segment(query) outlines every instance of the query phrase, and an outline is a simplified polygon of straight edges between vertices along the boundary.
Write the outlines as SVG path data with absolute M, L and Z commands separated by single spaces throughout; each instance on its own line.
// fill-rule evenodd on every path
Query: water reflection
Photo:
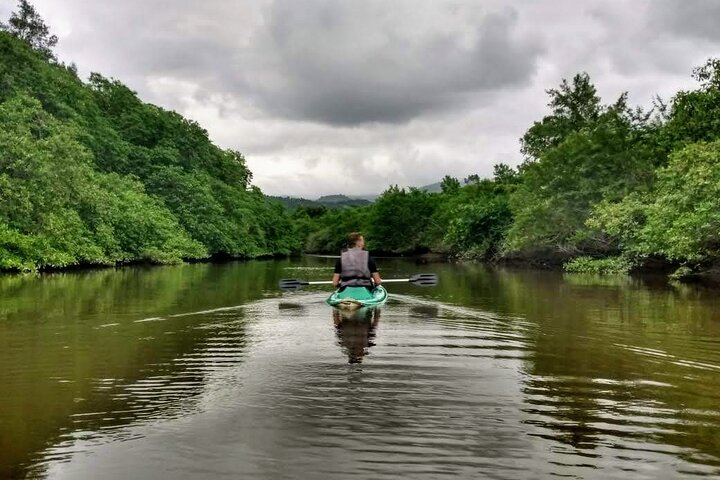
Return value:
M 47 445 L 64 445 L 79 438 L 88 439 L 97 434 L 152 419 L 182 416 L 193 409 L 192 402 L 184 401 L 201 393 L 209 371 L 231 358 L 225 347 L 213 345 L 213 336 L 228 328 L 226 324 L 204 323 L 212 317 L 184 313 L 230 307 L 260 296 L 269 270 L 278 267 L 270 263 L 251 262 L 237 265 L 187 265 L 175 267 L 113 269 L 34 276 L 0 276 L 0 338 L 5 345 L 0 350 L 0 478 L 22 478 Z M 231 349 L 243 349 L 244 342 L 242 322 L 226 333 L 234 340 Z M 251 275 L 257 283 L 236 280 Z M 55 451 L 59 458 L 67 454 L 62 447 Z M 211 359 L 213 364 L 198 362 Z
M 409 308 L 409 312 L 411 317 L 431 319 L 436 319 L 439 317 L 440 311 L 439 307 L 436 305 L 413 305 Z
M 381 308 L 377 307 L 366 307 L 355 310 L 349 310 L 333 309 L 332 312 L 338 343 L 347 355 L 349 364 L 361 363 L 364 356 L 367 355 L 370 347 L 375 345 L 374 342 L 377 328 L 381 313 Z
M 54 479 L 114 478 L 344 478 L 449 477 L 545 478 L 556 475 L 577 478 L 678 478 L 694 475 L 717 476 L 720 471 L 720 304 L 716 291 L 628 277 L 571 276 L 550 272 L 495 270 L 476 265 L 433 265 L 444 282 L 430 290 L 396 283 L 384 308 L 344 314 L 326 307 L 322 289 L 280 295 L 275 281 L 300 267 L 309 280 L 326 278 L 333 261 L 319 259 L 215 266 L 201 265 L 143 270 L 134 269 L 36 277 L 0 277 L 0 435 L 0 478 L 45 477 Z M 383 261 L 384 277 L 405 276 L 418 272 L 413 262 Z

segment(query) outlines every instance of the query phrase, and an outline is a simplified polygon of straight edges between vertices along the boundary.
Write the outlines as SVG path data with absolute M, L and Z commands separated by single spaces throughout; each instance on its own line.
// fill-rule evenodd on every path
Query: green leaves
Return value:
M 569 254 L 612 252 L 616 247 L 588 230 L 586 222 L 594 206 L 600 202 L 617 200 L 634 191 L 647 188 L 653 177 L 652 172 L 657 161 L 654 157 L 655 150 L 647 146 L 656 138 L 646 133 L 660 127 L 651 122 L 650 118 L 627 108 L 624 93 L 613 105 L 601 106 L 587 75 L 575 76 L 572 86 L 564 81 L 559 90 L 551 90 L 553 114 L 533 126 L 523 138 L 526 153 L 532 156 L 521 168 L 521 181 L 510 201 L 515 220 L 508 233 L 504 247 L 505 251 L 529 254 L 539 250 L 557 251 Z
M 575 258 L 564 264 L 564 270 L 570 273 L 612 274 L 626 274 L 633 268 L 633 263 L 627 259 L 622 257 L 596 258 L 583 256 Z
M 49 29 L 35 9 L 27 0 L 18 0 L 18 11 L 11 14 L 9 21 L 7 25 L 0 23 L 0 30 L 5 30 L 25 42 L 42 55 L 49 59 L 55 59 L 52 49 L 58 42 L 58 38 L 54 35 L 50 35 Z
M 0 237 L 0 269 L 27 270 L 64 267 L 82 264 L 110 264 L 141 261 L 172 263 L 215 255 L 246 258 L 262 255 L 285 254 L 299 250 L 301 244 L 284 211 L 267 203 L 261 192 L 249 184 L 252 177 L 241 153 L 215 147 L 201 127 L 177 114 L 141 102 L 133 92 L 119 82 L 93 74 L 89 85 L 84 85 L 65 67 L 52 64 L 9 35 L 0 31 Z
M 416 189 L 405 190 L 392 185 L 375 201 L 370 214 L 370 228 L 367 239 L 375 245 L 374 249 L 395 253 L 415 253 L 429 250 L 429 240 L 426 234 L 428 226 L 435 210 L 436 201 L 434 201 L 432 194 Z

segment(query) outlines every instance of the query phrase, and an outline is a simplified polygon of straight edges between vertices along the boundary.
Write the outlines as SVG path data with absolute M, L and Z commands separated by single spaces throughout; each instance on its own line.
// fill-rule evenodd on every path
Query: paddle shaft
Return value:
M 300 282 L 304 285 L 321 285 L 332 284 L 332 281 L 311 281 L 307 282 Z M 381 284 L 382 283 L 395 283 L 406 282 L 406 283 L 411 281 L 411 280 L 407 278 L 405 279 L 390 279 L 382 280 Z
M 437 275 L 433 274 L 420 274 L 404 279 L 391 279 L 383 280 L 382 283 L 409 283 L 421 286 L 432 286 L 437 285 Z M 302 281 L 294 279 L 282 279 L 279 284 L 279 288 L 286 290 L 295 290 L 307 285 L 328 285 L 332 284 L 332 281 Z

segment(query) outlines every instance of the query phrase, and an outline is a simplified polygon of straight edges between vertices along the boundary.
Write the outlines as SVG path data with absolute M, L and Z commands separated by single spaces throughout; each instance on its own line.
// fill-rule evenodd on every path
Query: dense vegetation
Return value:
M 629 107 L 625 93 L 611 104 L 603 105 L 588 75 L 580 74 L 548 92 L 550 113 L 530 127 L 521 140 L 525 161 L 516 169 L 498 164 L 493 179 L 480 179 L 476 174 L 463 180 L 445 177 L 440 194 L 389 187 L 372 206 L 343 212 L 310 212 L 299 207 L 294 214 L 307 233 L 306 249 L 310 251 L 334 251 L 339 247 L 343 233 L 352 227 L 366 231 L 370 247 L 378 251 L 406 254 L 433 251 L 469 258 L 566 265 L 569 271 L 624 271 L 653 264 L 677 268 L 682 272 L 692 272 L 717 265 L 720 260 L 720 60 L 710 60 L 692 73 L 700 86 L 695 90 L 676 94 L 667 104 L 658 98 L 652 111 Z
M 472 175 L 462 181 L 446 175 L 438 191 L 390 186 L 371 204 L 331 197 L 324 203 L 269 199 L 251 184 L 252 176 L 241 153 L 216 147 L 198 124 L 170 111 L 143 102 L 121 82 L 93 73 L 86 83 L 78 78 L 74 67 L 58 63 L 51 50 L 57 41 L 27 1 L 21 0 L 8 24 L 0 24 L 0 270 L 23 270 L 144 261 L 165 263 L 222 256 L 243 258 L 299 252 L 338 253 L 348 231 L 363 230 L 372 251 L 401 255 L 435 252 L 461 258 L 565 265 L 571 271 L 625 271 L 651 264 L 676 267 L 685 274 L 720 265 L 720 60 L 710 60 L 692 73 L 699 84 L 695 90 L 679 92 L 667 102 L 657 99 L 652 111 L 629 107 L 625 93 L 608 105 L 602 103 L 588 74 L 579 74 L 548 91 L 550 112 L 531 126 L 521 140 L 524 162 L 517 168 L 497 164 L 492 179 Z
M 0 31 L 0 270 L 32 270 L 90 264 L 108 265 L 139 261 L 167 263 L 218 256 L 247 257 L 291 253 L 301 246 L 281 205 L 267 201 L 261 192 L 251 185 L 251 175 L 240 152 L 217 148 L 199 125 L 174 113 L 140 101 L 135 93 L 119 82 L 93 73 L 86 84 L 78 78 L 73 66 L 58 65 L 50 48 L 57 42 L 29 3 L 21 0 L 20 9 Z

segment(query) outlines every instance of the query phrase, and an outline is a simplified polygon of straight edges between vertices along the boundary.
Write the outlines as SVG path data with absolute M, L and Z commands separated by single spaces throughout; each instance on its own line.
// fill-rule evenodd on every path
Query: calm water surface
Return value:
M 603 278 L 443 264 L 419 265 L 409 261 L 379 259 L 382 275 L 388 279 L 426 271 L 439 273 L 442 284 L 432 289 L 391 283 L 391 300 L 380 309 L 345 318 L 322 303 L 330 290 L 319 287 L 284 295 L 275 288 L 280 278 L 329 279 L 334 259 L 307 258 L 298 260 L 127 269 L 45 275 L 0 277 L 0 478 L 96 479 L 285 478 L 550 478 L 675 478 L 720 476 L 720 298 L 716 290 L 672 284 L 657 279 Z

